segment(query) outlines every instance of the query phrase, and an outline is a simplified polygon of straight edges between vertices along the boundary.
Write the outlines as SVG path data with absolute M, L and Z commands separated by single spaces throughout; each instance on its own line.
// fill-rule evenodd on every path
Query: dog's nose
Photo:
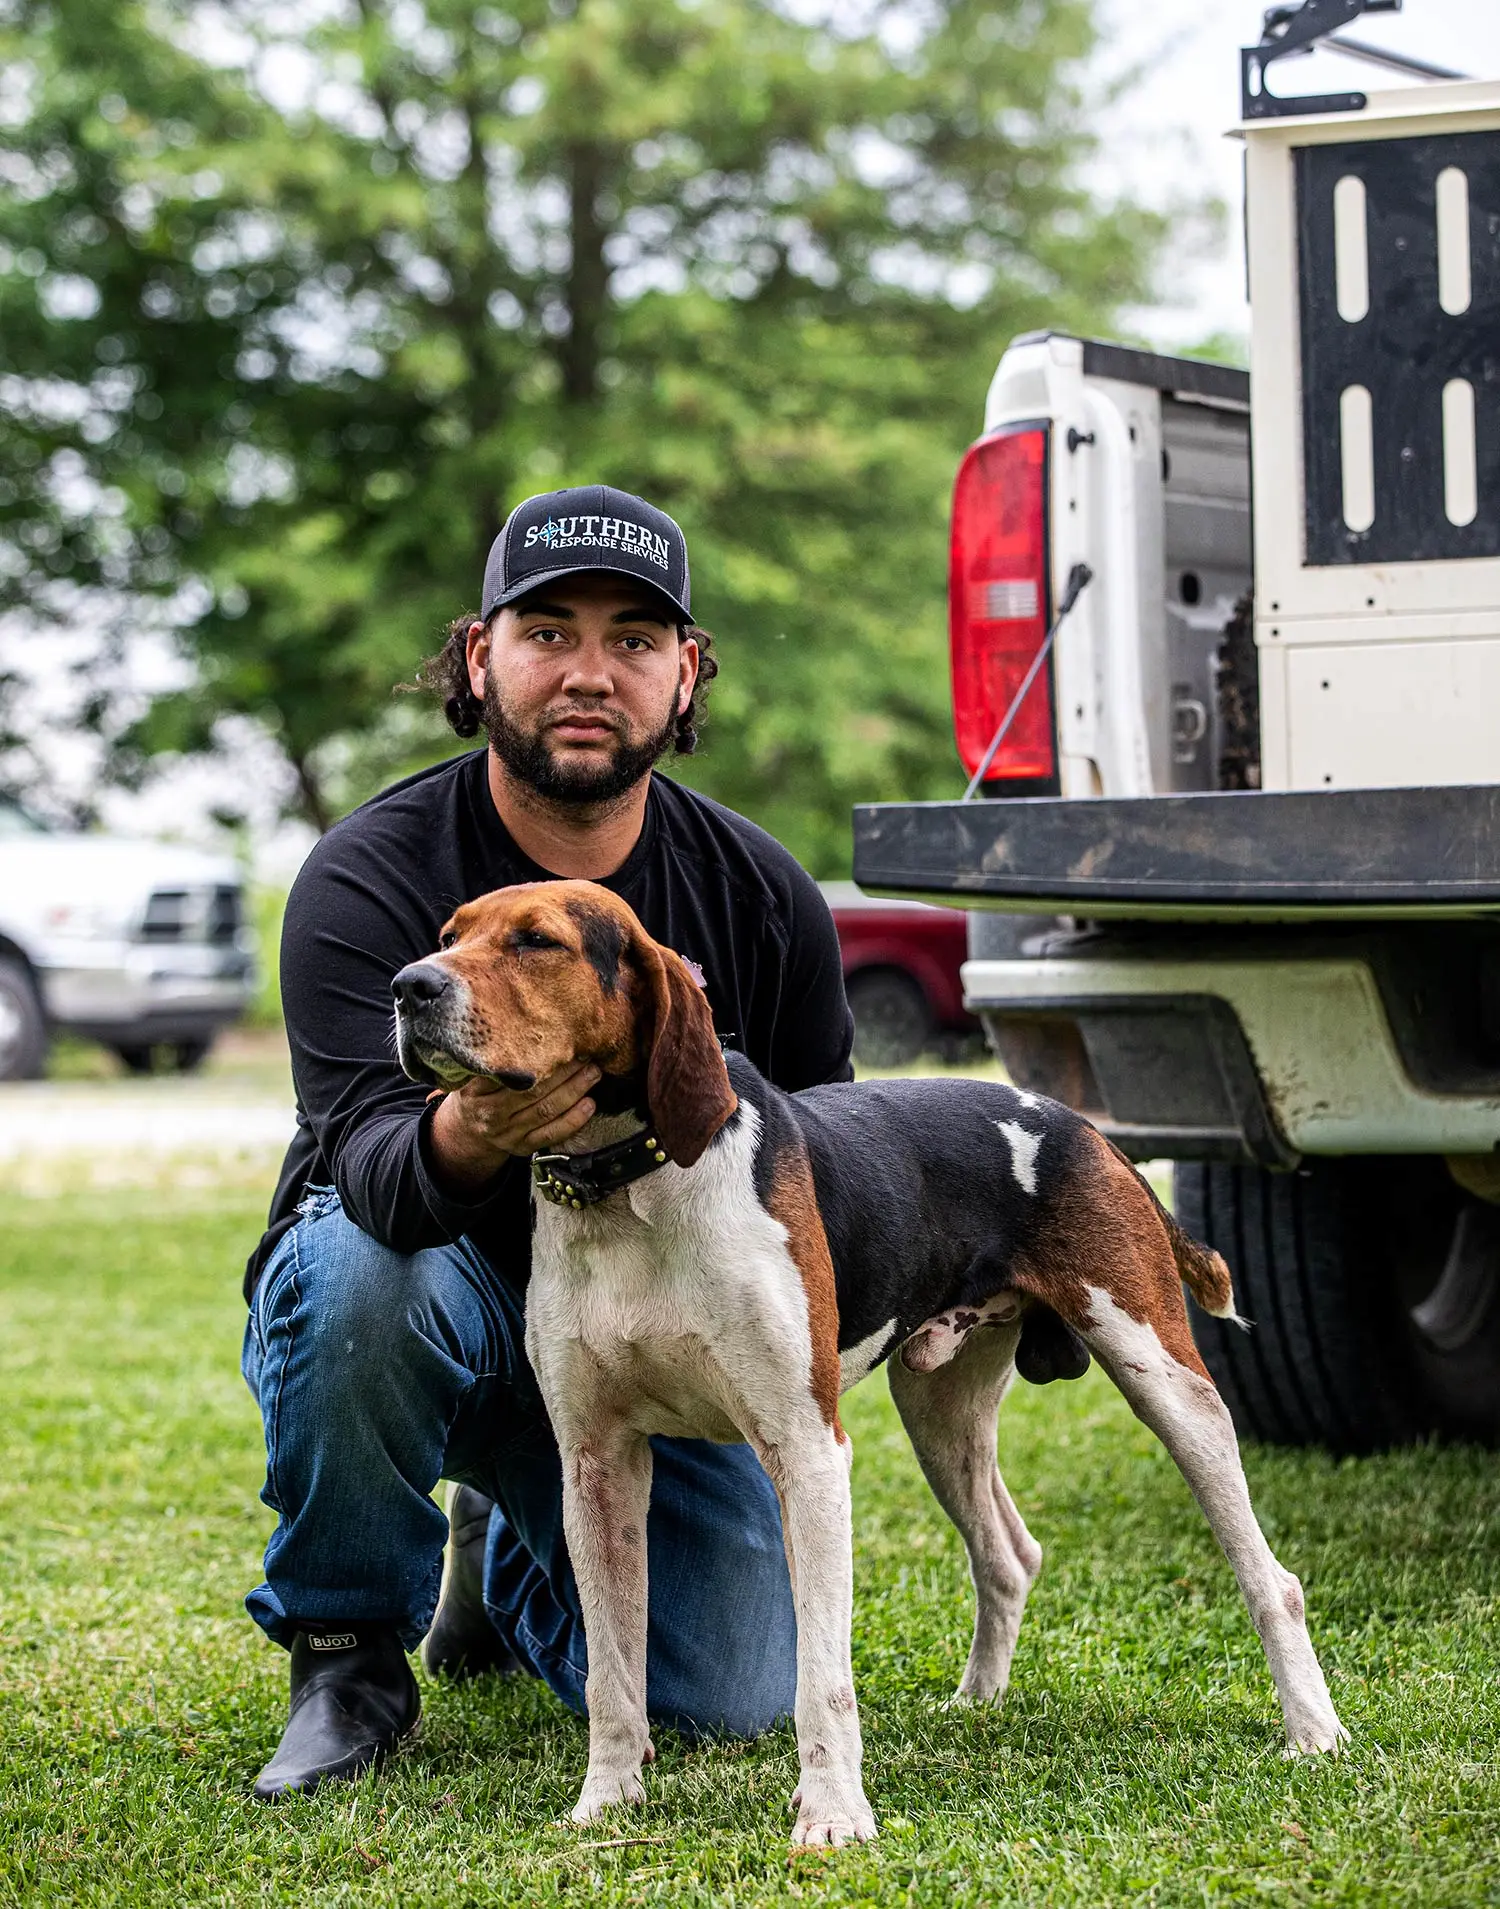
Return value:
M 451 977 L 441 968 L 431 962 L 418 962 L 409 965 L 397 973 L 392 982 L 392 993 L 399 1007 L 413 1009 L 429 1006 L 441 999 L 451 987 Z

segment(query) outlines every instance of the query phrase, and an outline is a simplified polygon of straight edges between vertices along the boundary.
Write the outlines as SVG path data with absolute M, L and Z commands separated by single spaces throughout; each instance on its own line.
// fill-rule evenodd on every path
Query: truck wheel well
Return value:
M 25 950 L 3 933 L 0 933 L 0 960 L 13 960 L 23 967 L 40 997 L 41 992 L 35 967 Z
M 864 978 L 875 974 L 888 973 L 904 977 L 923 985 L 921 975 L 917 970 L 901 961 L 884 956 L 856 962 L 845 970 L 846 985 L 858 978 Z
M 846 989 L 855 1024 L 854 1057 L 858 1065 L 877 1068 L 903 1065 L 916 1060 L 932 1035 L 937 1018 L 930 991 L 913 971 L 889 961 L 876 961 L 846 975 Z
M 860 982 L 866 982 L 879 977 L 888 976 L 917 989 L 921 994 L 929 1012 L 936 1018 L 941 1012 L 941 993 L 935 988 L 931 977 L 924 973 L 921 965 L 883 955 L 863 961 L 847 969 L 844 976 L 846 992 Z

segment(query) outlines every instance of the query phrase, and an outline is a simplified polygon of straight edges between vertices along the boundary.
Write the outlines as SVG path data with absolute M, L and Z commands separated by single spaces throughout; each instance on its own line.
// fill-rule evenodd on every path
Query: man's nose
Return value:
M 609 656 L 603 646 L 585 642 L 578 645 L 570 657 L 563 683 L 565 691 L 578 695 L 608 696 L 615 686 Z
M 410 964 L 397 973 L 392 982 L 392 992 L 398 1007 L 413 1010 L 434 1004 L 448 992 L 452 984 L 451 976 L 442 968 L 429 960 Z

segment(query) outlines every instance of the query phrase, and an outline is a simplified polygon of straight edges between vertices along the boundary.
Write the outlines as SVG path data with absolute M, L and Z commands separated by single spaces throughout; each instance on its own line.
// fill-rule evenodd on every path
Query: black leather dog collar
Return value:
M 596 1203 L 623 1186 L 647 1176 L 667 1163 L 669 1157 L 650 1128 L 643 1132 L 608 1146 L 581 1154 L 549 1153 L 532 1157 L 532 1177 L 539 1195 L 553 1204 L 578 1210 Z

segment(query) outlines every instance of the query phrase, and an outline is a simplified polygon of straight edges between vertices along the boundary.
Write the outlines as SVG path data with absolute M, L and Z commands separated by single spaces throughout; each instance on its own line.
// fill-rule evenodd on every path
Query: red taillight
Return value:
M 956 742 L 965 770 L 972 775 L 1011 704 L 1046 635 L 1048 619 L 1046 496 L 1048 431 L 1044 425 L 1006 427 L 972 445 L 961 463 L 955 487 L 950 546 L 949 623 Z M 984 779 L 1053 778 L 1057 768 L 1050 667 L 1040 670 Z

